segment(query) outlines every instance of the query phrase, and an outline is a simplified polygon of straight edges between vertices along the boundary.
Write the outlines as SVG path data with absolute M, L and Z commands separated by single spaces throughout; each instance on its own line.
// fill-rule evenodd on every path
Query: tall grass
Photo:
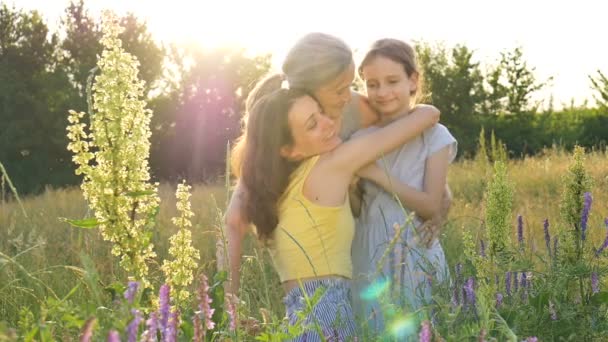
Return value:
M 90 305 L 95 289 L 90 279 L 85 279 L 85 260 L 90 258 L 99 278 L 94 280 L 101 289 L 118 280 L 125 282 L 126 276 L 110 252 L 110 245 L 102 240 L 97 230 L 76 229 L 61 221 L 59 217 L 80 218 L 89 217 L 87 206 L 79 189 L 49 189 L 40 196 L 22 198 L 20 203 L 15 200 L 0 203 L 0 321 L 6 321 L 9 326 L 16 326 L 23 306 L 34 312 L 50 298 L 61 299 L 69 295 L 70 302 L 76 307 Z M 558 150 L 547 150 L 542 156 L 507 162 L 509 177 L 514 186 L 513 227 L 512 233 L 515 238 L 516 215 L 521 214 L 524 219 L 526 244 L 534 250 L 543 248 L 543 219 L 560 217 L 559 201 L 563 187 L 562 181 L 572 155 Z M 476 237 L 483 224 L 483 200 L 488 170 L 478 162 L 466 160 L 454 164 L 450 169 L 448 180 L 454 194 L 454 202 L 442 238 L 448 261 L 452 265 L 463 260 L 462 232 L 469 231 Z M 266 252 L 258 246 L 250 236 L 245 245 L 242 279 L 241 312 L 258 320 L 279 319 L 285 313 L 281 300 L 283 293 Z M 215 268 L 215 233 L 222 223 L 222 213 L 227 199 L 224 184 L 215 186 L 201 185 L 193 187 L 191 202 L 195 216 L 192 220 L 193 244 L 201 253 L 200 271 L 211 273 Z M 589 219 L 589 236 L 595 240 L 602 240 L 605 233 L 602 215 L 608 215 L 608 155 L 604 152 L 592 152 L 587 155 L 587 171 L 594 180 L 594 209 Z M 170 221 L 176 214 L 174 194 L 176 185 L 164 184 L 160 188 L 161 206 L 154 232 L 153 243 L 161 261 L 167 257 L 168 238 L 178 230 Z M 152 265 L 151 278 L 157 281 L 162 278 L 159 265 Z

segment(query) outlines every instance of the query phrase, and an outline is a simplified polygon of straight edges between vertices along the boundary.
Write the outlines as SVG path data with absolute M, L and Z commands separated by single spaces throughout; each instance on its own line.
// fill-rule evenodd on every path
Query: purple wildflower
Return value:
M 124 297 L 131 305 L 133 302 L 134 298 L 139 286 L 139 283 L 134 281 L 130 281 L 126 290 L 124 293 Z
M 462 279 L 462 263 L 458 263 L 455 265 L 456 279 L 457 283 L 459 283 Z M 607 239 L 608 241 L 608 236 Z M 607 224 L 608 226 L 608 223 Z
M 138 310 L 134 309 L 133 308 L 132 313 L 134 317 L 132 321 L 128 324 L 127 329 L 128 342 L 136 342 L 137 338 L 138 329 L 140 324 L 142 320 L 142 316 L 140 312 Z
M 547 219 L 545 219 L 543 225 L 544 234 L 544 238 L 546 243 L 546 247 L 549 255 L 551 258 L 551 252 L 550 243 L 551 239 L 549 231 L 549 220 Z
M 430 342 L 431 340 L 431 333 L 430 324 L 428 320 L 426 320 L 421 323 L 421 330 L 419 334 L 419 341 L 422 342 Z
M 589 213 L 592 201 L 592 197 L 590 192 L 586 192 L 584 195 L 584 205 L 581 217 L 581 238 L 584 242 L 586 238 L 586 232 Z
M 608 247 L 608 218 L 605 218 L 605 224 L 607 231 L 605 239 L 603 243 L 600 247 L 596 252 L 596 257 L 598 257 L 604 249 Z
M 486 257 L 485 248 L 485 243 L 483 239 L 481 239 L 480 242 L 480 255 L 485 258 Z
M 165 284 L 160 287 L 159 294 L 159 300 L 160 322 L 160 327 L 161 333 L 163 337 L 165 336 L 169 317 L 170 305 L 170 286 L 167 284 Z
M 591 276 L 592 289 L 592 293 L 595 294 L 599 292 L 599 278 L 597 272 L 593 272 Z
M 203 342 L 205 334 L 204 330 L 203 330 L 201 325 L 200 316 L 196 314 L 195 314 L 193 318 L 193 324 L 194 332 L 193 341 L 198 342 Z
M 90 342 L 93 334 L 94 325 L 95 327 L 96 318 L 92 317 L 86 321 L 86 322 L 82 330 L 81 336 L 80 339 L 81 342 Z
M 558 245 L 558 240 L 559 240 L 557 236 L 555 237 L 554 238 L 553 255 L 554 259 L 555 258 L 557 257 Z
M 549 301 L 549 311 L 551 319 L 551 320 L 556 321 L 557 319 L 557 314 L 555 308 L 555 307 L 552 301 Z
M 498 308 L 502 306 L 503 300 L 503 295 L 501 293 L 497 293 L 496 296 L 496 308 Z
M 177 340 L 177 331 L 179 318 L 179 314 L 177 310 L 175 310 L 170 312 L 164 341 L 167 342 L 176 342 Z
M 215 326 L 215 322 L 213 322 L 212 317 L 215 310 L 209 305 L 212 303 L 212 299 L 210 298 L 208 293 L 210 288 L 209 287 L 207 278 L 205 274 L 201 274 L 201 282 L 198 290 L 199 308 L 200 311 L 203 316 L 204 329 L 209 330 L 213 329 Z
M 518 215 L 517 218 L 518 225 L 517 228 L 517 232 L 518 242 L 520 246 L 520 248 L 523 244 L 523 220 L 522 215 Z
M 143 340 L 147 342 L 156 342 L 157 340 L 158 326 L 158 313 L 156 312 L 151 312 L 149 317 L 146 323 L 147 328 L 145 332 L 144 331 L 144 336 Z
M 454 308 L 458 306 L 459 306 L 460 303 L 459 292 L 457 287 L 456 286 L 453 290 L 452 294 L 451 303 Z
M 513 273 L 513 292 L 518 292 L 519 287 L 518 272 L 516 271 L 514 272 Z
M 227 301 L 227 308 L 226 310 L 228 314 L 230 322 L 229 327 L 230 330 L 233 331 L 236 329 L 236 325 L 237 315 L 235 305 L 235 300 L 233 299 L 237 298 L 231 294 L 228 294 L 226 299 Z
M 511 294 L 511 272 L 506 272 L 505 277 L 505 288 L 507 296 L 510 296 Z
M 525 301 L 527 299 L 528 289 L 527 272 L 521 272 L 521 287 L 522 291 L 521 296 L 523 301 Z
M 524 341 L 527 342 L 538 342 L 538 338 L 536 337 L 529 337 Z
M 111 330 L 108 335 L 108 342 L 120 342 L 120 337 L 117 331 L 113 330 Z
M 521 288 L 523 289 L 527 288 L 527 272 L 521 272 Z
M 465 285 L 464 284 L 464 289 L 466 296 L 466 301 L 470 306 L 474 306 L 476 301 L 475 295 L 474 284 L 474 279 L 473 277 L 469 277 Z

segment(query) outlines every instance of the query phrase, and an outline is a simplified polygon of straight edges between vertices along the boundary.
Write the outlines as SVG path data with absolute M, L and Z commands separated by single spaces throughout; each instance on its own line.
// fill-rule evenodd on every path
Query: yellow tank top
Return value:
M 337 275 L 352 278 L 351 245 L 353 240 L 355 225 L 347 195 L 344 204 L 334 207 L 317 205 L 303 196 L 303 186 L 312 168 L 320 157 L 316 156 L 306 160 L 292 173 L 288 187 L 279 202 L 279 223 L 272 236 L 269 247 L 270 253 L 281 281 L 293 280 L 301 278 L 318 277 L 330 275 Z

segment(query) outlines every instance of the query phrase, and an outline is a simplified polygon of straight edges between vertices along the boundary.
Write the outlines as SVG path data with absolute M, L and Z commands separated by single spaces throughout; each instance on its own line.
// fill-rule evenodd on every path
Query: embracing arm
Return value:
M 412 113 L 396 120 L 386 126 L 371 133 L 353 138 L 342 144 L 331 153 L 330 159 L 329 163 L 338 169 L 348 172 L 352 175 L 362 167 L 377 159 L 381 154 L 390 152 L 399 146 L 419 135 L 425 130 L 438 122 L 440 113 L 438 109 L 429 105 L 418 105 Z
M 249 230 L 250 224 L 244 216 L 243 207 L 247 197 L 247 190 L 242 182 L 239 181 L 231 198 L 225 216 L 225 234 L 227 241 L 229 273 L 229 281 L 228 292 L 237 295 L 240 283 L 240 269 L 242 249 L 242 243 L 246 234 Z
M 395 178 L 375 164 L 371 164 L 357 174 L 374 182 L 388 192 L 395 193 L 403 206 L 413 211 L 424 220 L 429 220 L 443 215 L 451 200 L 451 196 L 447 187 L 447 172 L 449 161 L 449 147 L 446 146 L 429 157 L 426 162 L 424 180 L 424 187 L 423 191 L 419 191 Z

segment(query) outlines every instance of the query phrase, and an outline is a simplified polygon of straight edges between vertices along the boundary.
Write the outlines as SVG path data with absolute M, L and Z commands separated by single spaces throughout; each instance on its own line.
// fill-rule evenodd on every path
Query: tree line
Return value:
M 78 183 L 67 147 L 66 129 L 68 109 L 87 112 L 90 102 L 87 98 L 88 79 L 95 75 L 96 60 L 101 53 L 101 37 L 100 20 L 88 12 L 83 0 L 71 2 L 65 10 L 56 32 L 51 32 L 43 17 L 36 11 L 26 11 L 0 3 L 0 161 L 21 193 L 38 193 L 48 186 L 58 187 Z M 154 40 L 145 23 L 132 14 L 127 14 L 119 20 L 125 29 L 120 37 L 126 51 L 136 56 L 140 63 L 140 78 L 145 81 L 149 107 L 153 112 L 151 146 L 151 173 L 157 181 L 174 181 L 185 178 L 191 183 L 215 180 L 224 171 L 227 144 L 240 134 L 244 101 L 256 80 L 270 69 L 271 55 L 249 56 L 243 50 L 233 49 L 204 50 L 195 46 L 183 47 L 161 44 Z M 571 106 L 555 111 L 552 106 L 542 109 L 532 99 L 532 94 L 546 86 L 550 80 L 537 80 L 532 67 L 526 63 L 521 47 L 503 52 L 497 64 L 484 68 L 474 60 L 474 52 L 463 45 L 452 47 L 419 42 L 416 46 L 424 76 L 426 100 L 441 109 L 443 123 L 447 125 L 459 141 L 460 155 L 466 158 L 474 153 L 481 128 L 488 132 L 494 131 L 498 139 L 505 143 L 512 157 L 537 153 L 545 146 L 556 144 L 569 148 L 577 144 L 588 147 L 605 145 L 608 137 L 608 110 L 608 80 L 600 70 L 589 78 L 598 106 Z

